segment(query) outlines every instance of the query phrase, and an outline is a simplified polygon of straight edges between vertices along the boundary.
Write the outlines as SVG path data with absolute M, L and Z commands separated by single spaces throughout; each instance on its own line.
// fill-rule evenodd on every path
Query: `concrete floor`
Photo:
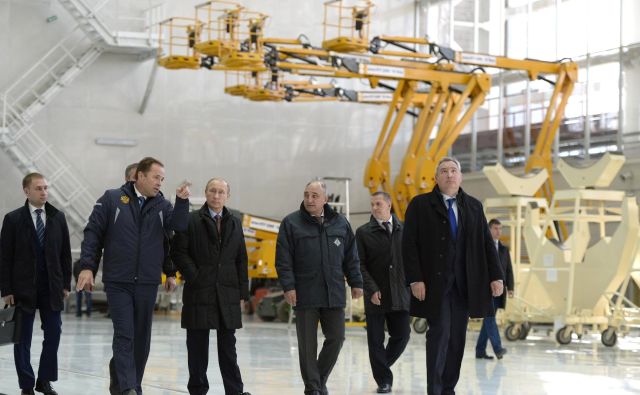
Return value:
M 622 338 L 614 348 L 605 348 L 596 335 L 588 336 L 567 346 L 558 346 L 550 336 L 534 334 L 526 341 L 504 343 L 509 353 L 501 360 L 484 361 L 474 359 L 474 349 L 477 332 L 470 331 L 460 380 L 457 390 L 458 394 L 640 394 L 640 338 Z M 277 395 L 302 394 L 303 386 L 299 373 L 295 332 L 287 330 L 286 324 L 254 322 L 250 318 L 245 321 L 245 328 L 238 331 L 238 355 L 246 391 L 256 395 Z M 111 356 L 111 322 L 98 316 L 79 319 L 66 313 L 63 317 L 63 335 L 59 352 L 59 380 L 54 386 L 61 395 L 92 394 L 108 394 L 108 361 Z M 188 374 L 184 332 L 180 327 L 178 317 L 158 315 L 155 320 L 151 352 L 143 383 L 145 395 L 163 395 L 185 393 Z M 349 328 L 342 352 L 328 384 L 331 395 L 374 394 L 376 386 L 370 372 L 364 328 Z M 426 394 L 425 349 L 425 336 L 412 333 L 412 338 L 405 352 L 393 369 L 395 375 L 394 394 Z M 0 394 L 19 394 L 11 347 L 4 346 L 0 348 Z M 212 341 L 209 368 L 210 394 L 224 394 L 218 368 L 214 341 Z M 32 359 L 35 371 L 41 346 L 42 334 L 36 321 Z

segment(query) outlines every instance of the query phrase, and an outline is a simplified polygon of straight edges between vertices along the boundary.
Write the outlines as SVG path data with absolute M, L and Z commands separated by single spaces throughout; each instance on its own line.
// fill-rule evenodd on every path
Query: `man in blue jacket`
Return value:
M 313 181 L 308 183 L 304 191 L 304 200 L 299 209 L 285 217 L 279 228 L 276 250 L 276 267 L 279 280 L 285 293 L 285 300 L 296 310 L 296 325 L 301 373 L 305 386 L 305 394 L 315 395 L 328 394 L 326 383 L 337 359 L 345 337 L 345 320 L 344 309 L 346 304 L 345 277 L 351 289 L 352 298 L 360 298 L 363 293 L 363 283 L 354 234 L 347 219 L 333 210 L 327 203 L 326 185 L 321 181 Z M 326 339 L 318 356 L 317 349 L 317 336 L 318 322 Z
M 164 165 L 156 159 L 148 157 L 138 163 L 135 182 L 128 182 L 118 189 L 107 190 L 95 205 L 84 232 L 84 239 L 81 246 L 81 270 L 76 289 L 91 290 L 94 284 L 94 274 L 98 269 L 100 252 L 104 249 L 103 280 L 114 329 L 112 348 L 113 356 L 109 364 L 111 380 L 110 394 L 142 395 L 141 384 L 150 348 L 151 326 L 154 306 L 163 269 L 167 277 L 165 288 L 170 291 L 175 287 L 175 268 L 162 267 L 165 260 L 165 240 L 171 230 L 184 231 L 188 225 L 189 193 L 188 184 L 184 183 L 177 189 L 175 209 L 159 190 L 164 180 Z

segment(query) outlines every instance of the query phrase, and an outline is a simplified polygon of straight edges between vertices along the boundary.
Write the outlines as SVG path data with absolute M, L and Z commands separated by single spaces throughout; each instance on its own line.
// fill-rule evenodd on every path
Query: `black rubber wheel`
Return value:
M 425 333 L 428 329 L 428 324 L 426 319 L 422 318 L 416 318 L 413 323 L 413 328 L 416 333 L 420 334 Z
M 562 345 L 566 345 L 570 343 L 571 341 L 571 336 L 573 332 L 571 328 L 565 326 L 557 331 L 556 334 L 556 339 L 558 343 Z
M 601 341 L 605 346 L 609 347 L 613 347 L 617 342 L 617 334 L 614 327 L 609 327 L 601 333 Z
M 517 338 L 520 340 L 526 340 L 527 337 L 530 332 L 531 328 L 531 327 L 530 323 L 526 322 L 523 322 L 521 326 L 520 336 Z
M 516 325 L 518 324 L 510 323 L 505 329 L 505 336 L 507 340 L 511 341 L 515 341 L 519 339 L 521 335 L 522 329 L 521 325 Z

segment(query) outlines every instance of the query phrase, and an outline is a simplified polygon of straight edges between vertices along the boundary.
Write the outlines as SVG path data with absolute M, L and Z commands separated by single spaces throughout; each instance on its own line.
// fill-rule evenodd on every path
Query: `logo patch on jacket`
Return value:
M 124 195 L 123 194 L 120 198 L 121 202 L 125 204 L 128 204 L 130 200 L 130 198 L 128 196 Z
M 334 242 L 334 243 L 338 248 L 341 244 L 341 243 L 339 239 L 337 237 Z

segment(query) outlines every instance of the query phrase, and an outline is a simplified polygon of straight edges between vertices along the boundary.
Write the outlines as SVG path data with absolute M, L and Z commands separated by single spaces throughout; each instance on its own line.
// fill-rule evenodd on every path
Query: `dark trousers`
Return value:
M 503 350 L 499 330 L 496 321 L 495 316 L 484 318 L 476 346 L 476 356 L 481 356 L 486 354 L 487 341 L 490 341 L 495 354 Z M 494 298 L 493 301 L 494 307 L 497 312 L 497 305 L 500 298 Z
M 188 387 L 189 393 L 193 395 L 203 395 L 207 393 L 209 389 L 209 385 L 206 373 L 207 371 L 209 355 L 209 338 L 210 330 L 187 329 L 187 337 L 186 341 L 188 353 L 189 378 Z M 243 392 L 243 384 L 240 371 L 237 362 L 236 343 L 235 330 L 231 329 L 221 328 L 217 330 L 217 340 L 218 362 L 226 395 L 237 395 Z
M 82 303 L 83 295 L 86 301 L 86 310 L 87 316 L 91 316 L 92 306 L 92 295 L 90 292 L 80 291 L 76 291 L 76 317 L 80 317 L 82 313 Z
M 366 325 L 369 357 L 373 375 L 376 382 L 379 386 L 385 384 L 393 385 L 393 375 L 390 368 L 400 356 L 404 350 L 410 338 L 410 320 L 408 311 L 394 311 L 389 313 L 371 314 L 366 314 Z M 386 348 L 384 343 L 385 339 L 385 320 L 387 325 L 389 333 L 389 338 Z
M 105 287 L 114 330 L 112 346 L 113 356 L 109 364 L 111 381 L 110 390 L 113 393 L 123 392 L 130 389 L 135 389 L 138 394 L 142 394 L 141 384 L 150 349 L 152 318 L 158 289 L 158 285 L 143 284 L 115 283 L 109 282 Z
M 327 393 L 326 382 L 336 362 L 345 337 L 345 317 L 343 308 L 312 308 L 296 310 L 296 326 L 301 374 L 305 385 L 305 395 L 316 391 Z M 320 323 L 325 340 L 318 356 L 317 350 L 317 337 L 318 323 Z
M 36 309 L 39 311 L 41 322 L 41 328 L 44 334 L 43 344 L 38 371 L 38 379 L 42 381 L 57 381 L 58 373 L 57 353 L 60 341 L 62 324 L 60 311 L 52 311 L 47 297 L 42 297 L 38 296 Z M 32 389 L 35 385 L 36 378 L 30 361 L 33 326 L 35 318 L 35 311 L 30 313 L 21 308 L 22 316 L 22 323 L 21 342 L 14 345 L 14 359 L 20 388 L 27 391 Z
M 464 352 L 468 319 L 468 305 L 465 299 L 459 295 L 457 289 L 453 287 L 443 295 L 439 318 L 428 320 L 429 328 L 426 334 L 427 364 L 427 391 L 429 395 L 450 395 L 455 394 L 454 390 L 459 378 L 461 364 Z

